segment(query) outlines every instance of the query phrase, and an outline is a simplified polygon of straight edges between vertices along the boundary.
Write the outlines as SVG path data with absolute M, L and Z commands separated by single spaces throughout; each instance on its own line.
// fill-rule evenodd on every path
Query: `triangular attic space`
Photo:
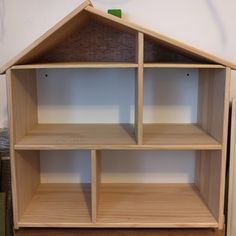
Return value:
M 174 48 L 173 46 L 166 44 L 161 43 L 163 42 L 157 42 L 159 41 L 145 36 L 144 43 L 144 62 L 149 63 L 209 63 L 207 64 L 213 63 L 200 57 L 194 56 L 189 53 L 185 53 L 183 49 Z
M 135 31 L 126 31 L 120 28 L 114 28 L 114 27 L 102 22 L 100 22 L 94 19 L 88 19 L 86 23 L 82 27 L 77 29 L 62 42 L 56 45 L 55 45 L 32 63 L 42 63 L 65 62 L 135 62 L 136 58 L 136 35 Z

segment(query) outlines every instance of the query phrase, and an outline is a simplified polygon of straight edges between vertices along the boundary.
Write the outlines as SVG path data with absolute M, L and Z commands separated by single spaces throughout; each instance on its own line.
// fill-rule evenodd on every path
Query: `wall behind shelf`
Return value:
M 208 52 L 232 61 L 236 62 L 236 43 L 236 33 L 234 29 L 236 2 L 233 0 L 226 1 L 199 0 L 201 1 L 187 0 L 177 1 L 149 0 L 145 1 L 141 0 L 118 0 L 114 1 L 106 0 L 93 0 L 94 6 L 104 10 L 118 7 L 123 9 L 124 14 L 124 18 L 136 23 L 160 32 L 181 41 Z M 0 61 L 1 66 L 19 52 L 77 6 L 83 0 L 60 0 L 60 4 L 55 0 L 48 0 L 46 3 L 38 0 L 0 0 L 0 50 L 1 54 Z M 7 125 L 5 86 L 4 76 L 1 76 L 0 85 L 0 127 Z M 231 88 L 232 92 L 231 96 L 236 95 L 236 73 L 233 71 L 233 82 Z M 190 174 L 192 170 L 192 165 L 194 162 L 194 158 L 190 156 L 192 162 L 187 168 Z M 190 118 L 185 114 L 182 118 L 187 120 Z M 178 166 L 179 157 L 174 164 Z M 194 93 L 191 98 L 194 104 Z

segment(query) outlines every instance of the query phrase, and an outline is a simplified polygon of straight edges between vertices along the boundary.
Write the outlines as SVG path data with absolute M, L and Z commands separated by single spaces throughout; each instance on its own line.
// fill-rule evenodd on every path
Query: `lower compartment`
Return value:
M 77 226 L 82 225 L 87 223 L 91 223 L 91 188 L 90 184 L 59 184 L 40 184 L 20 219 L 19 224 L 21 226 L 32 227 L 36 226 L 45 227 L 58 227 Z
M 218 225 L 211 213 L 201 198 L 198 191 L 194 185 L 188 184 L 101 184 L 99 200 L 97 221 L 98 223 L 120 225 L 152 225 L 156 227 L 217 227 Z
M 202 200 L 197 189 L 192 184 L 101 184 L 97 218 L 97 222 L 92 223 L 90 213 L 91 207 L 90 200 L 90 184 L 85 184 L 81 185 L 75 184 L 41 184 L 37 190 L 20 220 L 19 227 L 146 227 L 175 228 L 184 227 L 189 228 L 193 227 L 200 228 L 217 227 L 219 226 L 207 207 Z
M 125 228 L 129 227 L 188 228 L 221 228 L 217 216 L 219 210 L 217 201 L 219 194 L 216 187 L 221 185 L 216 178 L 212 179 L 212 173 L 220 173 L 220 169 L 208 167 L 209 163 L 212 165 L 220 161 L 220 151 L 198 151 L 194 152 L 180 151 L 175 152 L 157 151 L 114 151 L 93 150 L 86 151 L 15 151 L 14 161 L 16 178 L 16 193 L 14 201 L 14 209 L 15 227 L 105 227 L 118 227 Z M 167 176 L 169 176 L 168 183 L 163 181 Z M 215 187 L 211 188 L 211 184 L 214 179 Z M 194 174 L 194 162 L 196 165 Z

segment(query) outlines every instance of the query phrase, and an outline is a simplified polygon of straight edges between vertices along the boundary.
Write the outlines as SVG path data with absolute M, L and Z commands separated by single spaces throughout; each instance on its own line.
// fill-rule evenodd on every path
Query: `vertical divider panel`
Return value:
M 199 151 L 196 160 L 196 172 L 195 183 L 199 190 L 204 200 L 219 224 L 219 229 L 222 229 L 224 224 L 224 203 L 225 181 L 226 158 L 227 142 L 228 117 L 229 103 L 230 73 L 230 68 L 224 69 L 204 69 L 200 70 L 199 77 L 198 109 L 198 122 L 201 127 L 223 145 L 221 151 Z
M 92 222 L 95 223 L 96 223 L 97 219 L 98 207 L 100 190 L 101 180 L 101 162 L 100 151 L 95 150 L 91 150 L 91 187 L 92 205 Z
M 143 33 L 138 33 L 137 57 L 138 67 L 136 71 L 135 86 L 135 128 L 136 140 L 137 144 L 141 145 L 143 141 L 143 87 L 144 67 L 144 37 Z
M 21 157 L 15 152 L 14 147 L 15 143 L 21 138 L 22 138 L 29 129 L 38 122 L 37 107 L 37 97 L 36 78 L 36 74 L 35 70 L 13 70 L 9 69 L 6 74 L 7 80 L 7 91 L 8 113 L 10 144 L 11 175 L 12 182 L 13 202 L 13 207 L 14 211 L 13 215 L 14 219 L 14 226 L 17 230 L 20 215 L 22 214 L 26 203 L 32 195 L 31 191 L 25 192 L 25 197 L 21 190 L 19 193 L 20 188 L 18 180 L 23 173 L 21 173 L 21 169 L 18 171 L 18 164 L 22 164 L 21 166 L 25 168 L 22 162 L 23 159 L 17 161 L 16 159 Z M 33 158 L 32 162 L 36 163 L 38 157 Z

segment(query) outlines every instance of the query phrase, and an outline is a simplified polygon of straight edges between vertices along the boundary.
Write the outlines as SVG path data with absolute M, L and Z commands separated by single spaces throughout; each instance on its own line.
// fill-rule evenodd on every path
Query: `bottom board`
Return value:
M 99 198 L 97 216 L 97 222 L 92 223 L 91 218 L 91 189 L 89 184 L 41 184 L 20 219 L 18 226 L 21 227 L 170 227 L 174 228 L 181 227 L 200 227 L 205 228 L 210 227 L 217 228 L 218 224 L 201 198 L 196 188 L 190 184 L 101 184 Z
M 24 214 L 20 219 L 19 226 L 24 227 L 32 227 L 36 226 L 41 227 L 61 227 L 78 226 L 78 225 L 91 222 L 91 218 L 90 214 L 91 210 L 91 197 L 90 184 L 40 184 L 35 194 L 29 204 L 26 208 Z
M 216 221 L 203 201 L 194 185 L 188 184 L 102 184 L 100 188 L 100 192 L 98 214 L 98 223 L 108 224 L 125 225 L 133 224 L 150 226 L 152 225 L 158 227 L 217 227 L 218 225 Z

